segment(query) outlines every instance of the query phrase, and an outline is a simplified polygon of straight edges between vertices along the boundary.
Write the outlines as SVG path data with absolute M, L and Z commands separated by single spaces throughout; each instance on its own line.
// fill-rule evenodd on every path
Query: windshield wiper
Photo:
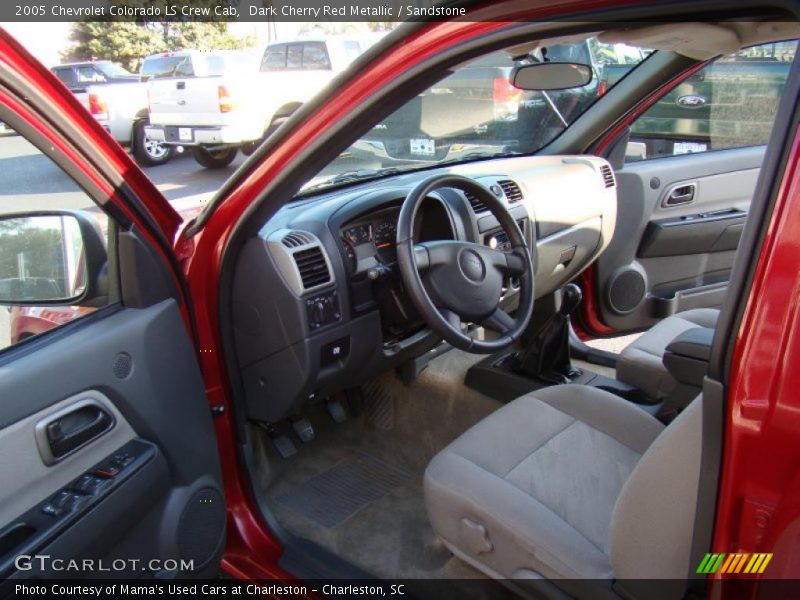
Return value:
M 313 185 L 301 190 L 300 195 L 323 188 L 332 187 L 341 184 L 395 175 L 401 173 L 401 169 L 394 167 L 388 167 L 375 170 L 366 170 L 362 169 L 347 171 L 338 174 L 331 178 Z

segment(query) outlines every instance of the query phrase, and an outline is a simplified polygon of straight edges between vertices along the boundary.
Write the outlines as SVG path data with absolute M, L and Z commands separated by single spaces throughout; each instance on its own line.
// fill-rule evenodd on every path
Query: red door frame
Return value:
M 800 445 L 797 440 L 800 429 L 800 272 L 797 265 L 800 254 L 800 130 L 796 130 L 770 221 L 757 263 L 750 292 L 735 343 L 731 364 L 719 498 L 712 552 L 766 552 L 775 554 L 765 575 L 771 578 L 797 579 L 800 574 Z

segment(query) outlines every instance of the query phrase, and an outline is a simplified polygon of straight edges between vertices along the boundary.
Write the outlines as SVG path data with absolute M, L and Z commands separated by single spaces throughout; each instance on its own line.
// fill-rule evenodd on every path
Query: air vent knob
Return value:
M 499 185 L 495 184 L 492 184 L 489 189 L 498 198 L 502 197 L 502 189 Z

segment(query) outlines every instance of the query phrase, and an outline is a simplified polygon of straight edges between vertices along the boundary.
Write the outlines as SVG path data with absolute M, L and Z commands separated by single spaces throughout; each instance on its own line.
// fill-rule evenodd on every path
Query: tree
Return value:
M 73 25 L 70 38 L 74 45 L 66 50 L 61 57 L 66 61 L 101 60 L 111 60 L 134 72 L 138 70 L 142 59 L 149 55 L 166 49 L 165 43 L 158 31 L 134 22 L 78 22 Z
M 61 55 L 65 61 L 93 60 L 110 60 L 119 63 L 130 71 L 137 72 L 145 56 L 168 50 L 198 49 L 202 50 L 243 48 L 255 43 L 251 38 L 239 38 L 228 34 L 226 22 L 182 22 L 140 23 L 120 22 L 79 22 L 74 24 L 70 38 L 75 44 Z

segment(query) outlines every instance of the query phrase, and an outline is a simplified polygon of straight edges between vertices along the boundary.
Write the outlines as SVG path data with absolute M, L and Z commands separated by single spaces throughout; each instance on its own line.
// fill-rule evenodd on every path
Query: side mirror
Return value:
M 0 304 L 44 306 L 51 305 L 90 305 L 98 298 L 107 296 L 107 258 L 104 237 L 96 220 L 88 214 L 77 211 L 40 211 L 0 216 Z
M 591 66 L 579 63 L 547 62 L 515 67 L 511 75 L 511 83 L 517 88 L 528 91 L 552 91 L 583 87 L 587 85 L 592 81 L 593 73 Z

